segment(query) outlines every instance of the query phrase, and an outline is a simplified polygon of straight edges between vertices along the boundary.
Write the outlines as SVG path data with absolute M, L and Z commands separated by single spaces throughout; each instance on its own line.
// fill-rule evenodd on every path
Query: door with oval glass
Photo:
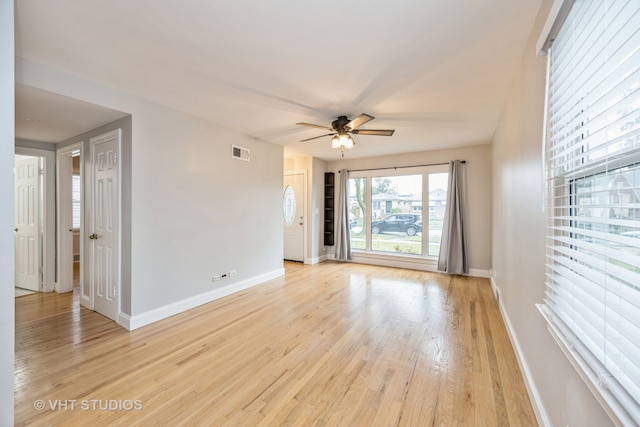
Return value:
M 284 174 L 283 206 L 284 238 L 284 260 L 304 262 L 304 228 L 305 220 L 304 216 L 306 177 L 304 173 L 294 172 Z

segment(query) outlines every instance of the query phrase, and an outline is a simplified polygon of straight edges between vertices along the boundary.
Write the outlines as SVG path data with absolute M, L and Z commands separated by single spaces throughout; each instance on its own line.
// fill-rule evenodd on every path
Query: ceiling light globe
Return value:
M 342 140 L 340 142 L 342 146 L 349 149 L 353 147 L 354 143 L 353 139 L 348 135 L 342 135 L 340 139 Z

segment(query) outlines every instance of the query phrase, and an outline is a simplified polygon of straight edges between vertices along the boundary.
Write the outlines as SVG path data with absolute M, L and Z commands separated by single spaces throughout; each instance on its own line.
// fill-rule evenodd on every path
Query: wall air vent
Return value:
M 238 159 L 246 161 L 250 161 L 250 149 L 233 145 L 231 147 L 231 151 L 232 157 Z

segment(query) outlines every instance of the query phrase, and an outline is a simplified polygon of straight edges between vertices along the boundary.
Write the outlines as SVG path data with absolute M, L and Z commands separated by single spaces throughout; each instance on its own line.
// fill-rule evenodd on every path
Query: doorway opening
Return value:
M 57 269 L 58 273 L 56 291 L 61 293 L 79 290 L 82 282 L 83 262 L 83 220 L 84 216 L 83 201 L 83 192 L 82 141 L 70 146 L 65 147 L 57 151 L 57 186 L 58 198 L 57 205 L 58 227 Z
M 81 249 L 82 210 L 82 185 L 81 162 L 80 149 L 75 149 L 70 152 L 71 166 L 71 227 L 69 230 L 72 235 L 71 256 L 72 272 L 71 276 L 72 282 L 72 288 L 75 293 L 79 291 L 83 257 Z

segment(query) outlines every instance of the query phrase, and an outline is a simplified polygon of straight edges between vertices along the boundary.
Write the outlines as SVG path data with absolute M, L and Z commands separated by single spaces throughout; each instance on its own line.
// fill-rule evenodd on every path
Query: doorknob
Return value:
M 92 233 L 89 237 L 89 239 L 93 240 L 98 239 L 98 236 L 95 232 L 93 235 Z
M 18 232 L 18 228 L 14 228 L 14 231 L 17 232 Z

